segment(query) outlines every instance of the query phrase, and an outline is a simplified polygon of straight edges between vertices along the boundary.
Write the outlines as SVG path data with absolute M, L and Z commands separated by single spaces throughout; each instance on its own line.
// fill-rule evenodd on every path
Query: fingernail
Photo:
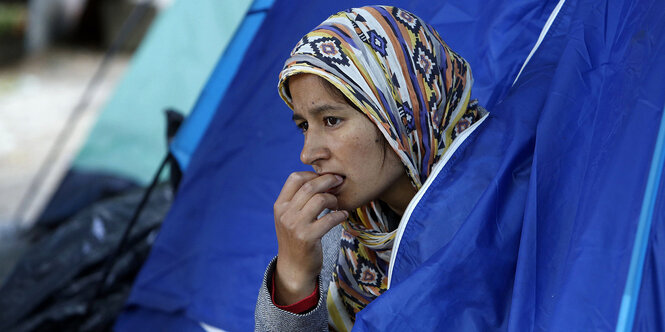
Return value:
M 344 213 L 345 217 L 347 217 L 347 219 L 349 215 L 348 211 L 344 210 L 340 210 Z
M 343 178 L 339 175 L 335 175 L 336 180 L 337 178 L 337 183 L 339 183 L 343 181 Z

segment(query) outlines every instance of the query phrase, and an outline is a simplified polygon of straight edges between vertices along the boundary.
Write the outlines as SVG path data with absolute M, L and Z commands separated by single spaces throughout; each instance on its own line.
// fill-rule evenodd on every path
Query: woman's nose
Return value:
M 300 157 L 302 163 L 309 165 L 315 165 L 318 161 L 327 159 L 330 155 L 330 152 L 327 146 L 326 147 L 325 139 L 313 133 L 308 132 L 305 136 L 304 144 L 301 153 Z

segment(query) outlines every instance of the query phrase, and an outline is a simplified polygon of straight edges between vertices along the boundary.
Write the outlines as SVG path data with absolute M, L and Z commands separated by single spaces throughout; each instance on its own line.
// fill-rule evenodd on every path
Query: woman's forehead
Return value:
M 294 112 L 302 112 L 319 113 L 323 111 L 334 110 L 341 110 L 349 107 L 341 92 L 335 93 L 336 88 L 332 87 L 327 87 L 324 80 L 316 75 L 308 74 L 300 74 L 289 79 L 289 85 Z

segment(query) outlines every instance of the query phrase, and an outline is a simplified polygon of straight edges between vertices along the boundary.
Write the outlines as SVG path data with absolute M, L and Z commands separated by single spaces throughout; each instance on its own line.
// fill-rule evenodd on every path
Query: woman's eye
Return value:
M 306 132 L 308 128 L 308 123 L 305 121 L 302 122 L 297 124 L 296 125 L 301 132 Z
M 334 126 L 340 123 L 341 121 L 341 119 L 334 117 L 326 117 L 324 120 L 325 124 L 328 126 Z

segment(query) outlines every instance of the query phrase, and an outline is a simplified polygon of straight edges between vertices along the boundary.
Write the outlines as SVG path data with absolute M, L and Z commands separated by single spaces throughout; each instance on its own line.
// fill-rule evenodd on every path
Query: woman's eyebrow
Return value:
M 344 108 L 340 105 L 328 104 L 322 104 L 308 110 L 307 113 L 308 113 L 314 116 L 318 115 L 327 111 L 334 110 L 340 110 Z M 294 112 L 292 119 L 293 121 L 300 120 L 304 120 L 303 116 L 299 114 Z

